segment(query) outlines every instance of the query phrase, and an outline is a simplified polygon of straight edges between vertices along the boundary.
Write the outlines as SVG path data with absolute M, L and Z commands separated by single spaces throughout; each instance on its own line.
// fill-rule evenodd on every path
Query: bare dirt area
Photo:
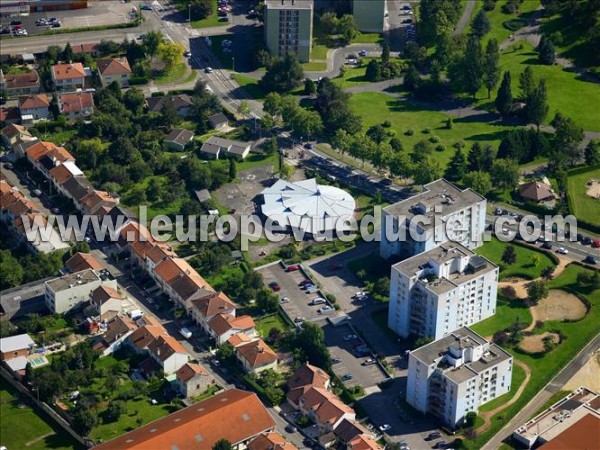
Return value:
M 558 334 L 554 333 L 547 332 L 537 335 L 525 336 L 523 340 L 519 344 L 519 348 L 525 352 L 532 354 L 544 352 L 545 351 L 544 344 L 544 340 L 549 337 L 552 337 L 552 341 L 556 344 L 560 343 L 560 338 Z
M 586 315 L 587 311 L 585 306 L 578 297 L 565 291 L 553 289 L 549 291 L 548 297 L 540 301 L 533 309 L 535 309 L 535 316 L 540 320 L 558 320 L 556 321 L 569 320 L 574 321 L 582 318 Z
M 600 392 L 600 351 L 598 351 L 592 355 L 585 365 L 564 385 L 563 390 L 569 391 L 583 385 L 597 392 Z
M 590 179 L 586 184 L 587 188 L 586 195 L 589 195 L 588 196 L 596 199 L 600 199 L 600 180 L 592 179 Z

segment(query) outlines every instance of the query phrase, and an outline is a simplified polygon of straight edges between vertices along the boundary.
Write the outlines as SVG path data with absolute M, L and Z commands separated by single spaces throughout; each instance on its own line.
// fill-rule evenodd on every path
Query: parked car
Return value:
M 321 314 L 332 311 L 335 309 L 332 306 L 326 305 L 317 310 L 318 315 L 319 314 Z
M 43 192 L 39 189 L 35 189 L 31 192 L 36 196 L 40 196 L 42 193 Z
M 302 280 L 299 284 L 300 287 L 302 287 L 308 284 L 312 284 L 312 282 L 310 280 L 306 279 L 304 280 Z
M 388 424 L 384 424 L 380 426 L 379 425 L 379 430 L 383 432 L 387 431 L 391 429 L 391 426 Z
M 584 236 L 583 236 L 581 240 L 581 243 L 584 245 L 591 245 L 593 241 L 592 240 L 590 237 Z
M 297 431 L 296 427 L 290 424 L 288 424 L 285 428 L 285 430 L 289 433 L 295 433 Z
M 304 145 L 304 149 L 305 148 L 310 150 L 314 148 L 314 145 L 310 143 L 305 143 Z
M 436 431 L 428 434 L 428 436 L 424 439 L 427 441 L 438 439 L 441 437 L 441 433 Z
M 331 359 L 331 363 L 333 364 L 337 364 L 341 362 L 341 359 L 338 357 L 334 357 Z
M 597 264 L 597 261 L 595 257 L 591 255 L 587 255 L 584 259 L 583 262 L 587 264 L 591 264 L 593 265 Z
M 204 69 L 205 73 L 212 73 L 213 71 L 214 70 L 210 67 L 207 67 Z
M 184 51 L 183 55 L 186 57 L 191 57 L 192 55 L 191 51 L 187 50 L 185 51 Z
M 557 253 L 565 255 L 568 254 L 568 250 L 564 247 L 560 247 L 557 249 Z
M 283 297 L 280 299 L 280 303 L 289 303 L 290 301 L 291 300 L 287 297 Z
M 551 242 L 547 241 L 543 243 L 541 247 L 544 249 L 552 249 L 553 246 Z
M 317 297 L 314 299 L 310 301 L 312 302 L 309 302 L 309 305 L 314 305 L 325 304 L 326 302 L 325 298 Z
M 591 244 L 592 247 L 595 248 L 600 248 L 600 240 L 593 240 Z
M 447 442 L 442 440 L 443 441 L 439 441 L 432 447 L 436 449 L 441 449 L 446 447 L 448 444 Z
M 304 321 L 305 320 L 302 316 L 298 316 L 294 318 L 294 322 L 296 323 L 300 323 Z
M 349 373 L 347 373 L 341 376 L 341 378 L 342 381 L 347 381 L 352 379 L 353 377 L 353 375 Z
M 361 363 L 362 367 L 363 366 L 373 365 L 377 363 L 376 359 L 373 358 L 369 358 Z
M 286 272 L 289 272 L 298 271 L 300 267 L 296 264 L 292 265 L 290 265 L 285 268 Z
M 367 55 L 367 51 L 366 50 L 362 50 L 358 52 L 359 56 L 364 57 L 368 56 Z
M 188 329 L 186 327 L 182 327 L 179 331 L 179 332 L 184 338 L 188 339 L 192 337 L 192 332 Z
M 281 286 L 275 281 L 274 281 L 270 283 L 269 286 L 274 292 L 277 292 L 281 290 Z
M 358 337 L 356 334 L 346 334 L 348 335 L 344 336 L 344 341 L 348 342 L 359 338 Z

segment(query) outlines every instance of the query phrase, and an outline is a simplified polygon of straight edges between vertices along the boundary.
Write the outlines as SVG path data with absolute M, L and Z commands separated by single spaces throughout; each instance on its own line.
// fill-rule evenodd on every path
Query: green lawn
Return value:
M 274 166 L 278 164 L 278 159 L 277 154 L 268 155 L 256 154 L 250 154 L 244 161 L 237 162 L 238 172 L 241 171 L 257 167 L 261 167 L 270 165 Z
M 531 65 L 536 79 L 545 79 L 547 88 L 549 109 L 549 113 L 545 123 L 549 123 L 557 111 L 571 118 L 586 131 L 600 131 L 600 117 L 597 106 L 600 102 L 600 88 L 597 84 L 580 80 L 580 76 L 576 73 L 567 71 L 557 65 L 549 66 L 539 64 L 537 54 L 531 45 L 522 41 L 523 49 L 518 50 L 511 48 L 502 53 L 500 61 L 501 71 L 511 71 L 513 95 L 518 96 L 518 77 L 527 65 Z M 493 100 L 496 96 L 495 92 L 492 93 L 491 99 L 487 99 L 487 93 L 483 88 L 478 94 L 478 100 L 476 104 L 483 107 L 493 109 Z
M 500 279 L 503 279 L 516 276 L 528 279 L 538 278 L 545 267 L 553 266 L 554 264 L 551 258 L 543 252 L 538 251 L 531 248 L 522 246 L 515 243 L 506 243 L 494 238 L 491 241 L 487 242 L 481 247 L 477 249 L 477 253 L 487 258 L 495 264 L 501 267 L 500 275 Z M 516 255 L 516 261 L 513 265 L 508 265 L 501 260 L 504 250 L 508 245 L 512 245 L 515 249 Z M 539 255 L 541 260 L 536 267 L 532 262 L 532 256 L 535 254 Z
M 486 12 L 492 28 L 485 38 L 488 39 L 495 38 L 499 44 L 508 39 L 510 35 L 514 33 L 503 26 L 503 23 L 508 20 L 518 18 L 526 21 L 539 6 L 541 2 L 538 0 L 527 0 L 520 4 L 520 14 L 511 15 L 503 13 L 501 9 L 502 5 L 506 2 L 502 1 L 496 2 L 495 10 Z M 477 11 L 474 11 L 473 18 L 475 17 Z
M 536 334 L 552 330 L 558 330 L 564 337 L 563 342 L 550 352 L 542 356 L 525 354 L 511 347 L 505 347 L 512 355 L 527 364 L 531 371 L 530 381 L 519 399 L 512 405 L 492 418 L 490 429 L 479 436 L 473 441 L 466 442 L 468 448 L 478 449 L 506 423 L 507 418 L 512 417 L 526 405 L 536 393 L 540 391 L 560 369 L 578 353 L 600 330 L 600 289 L 594 289 L 590 286 L 583 285 L 577 281 L 577 274 L 591 270 L 572 264 L 566 268 L 560 276 L 549 282 L 548 287 L 552 289 L 562 289 L 584 297 L 590 302 L 591 307 L 586 317 L 576 322 L 546 321 L 541 328 L 536 330 Z
M 366 44 L 371 43 L 381 43 L 382 41 L 382 35 L 379 33 L 359 33 L 352 41 L 353 44 L 362 43 Z
M 55 143 L 58 145 L 60 145 L 68 142 L 77 135 L 78 131 L 75 129 L 70 129 L 68 128 L 61 131 L 57 131 L 49 133 L 45 133 L 44 126 L 44 121 L 36 123 L 36 127 L 42 134 L 38 137 L 42 140 Z
M 319 44 L 316 43 L 316 39 L 315 42 L 312 47 L 311 54 L 311 59 L 320 60 L 324 60 L 327 58 L 327 54 L 329 49 L 325 45 Z
M 587 188 L 586 184 L 588 180 L 593 179 L 600 180 L 600 168 L 573 175 L 568 175 L 567 187 L 569 206 L 571 213 L 580 219 L 591 224 L 600 224 L 600 199 L 590 197 L 586 194 Z
M 283 332 L 287 331 L 289 328 L 286 323 L 281 317 L 278 313 L 276 313 L 256 319 L 255 318 L 256 328 L 259 333 L 261 337 L 265 338 L 268 336 L 271 329 L 275 328 Z
M 244 90 L 250 97 L 257 100 L 265 98 L 266 94 L 264 90 L 259 84 L 259 80 L 236 72 L 233 76 L 236 81 Z
M 304 71 L 326 71 L 327 69 L 327 62 L 325 61 L 312 61 L 310 62 L 301 64 Z
M 25 401 L 19 400 L 18 394 L 4 379 L 0 379 L 0 436 L 1 444 L 5 446 L 10 450 L 19 449 L 44 450 L 44 449 L 65 450 L 78 449 L 82 447 L 65 432 L 48 418 L 27 405 Z M 24 407 L 19 407 L 22 403 Z
M 179 212 L 181 207 L 182 199 L 180 198 L 170 203 L 165 204 L 159 200 L 154 202 L 150 201 L 143 202 L 144 205 L 148 206 L 147 213 L 148 221 L 158 215 L 173 215 Z M 157 175 L 146 178 L 137 183 L 127 192 L 123 193 L 122 200 L 124 206 L 136 208 L 142 205 L 131 204 L 127 202 L 127 195 L 130 190 L 141 188 L 147 191 L 150 179 L 157 179 L 163 182 L 163 186 L 168 186 L 168 178 L 163 175 Z
M 347 68 L 345 73 L 341 77 L 337 77 L 332 80 L 334 83 L 342 88 L 346 88 L 358 85 L 369 83 L 369 81 L 365 77 L 366 69 L 366 65 L 363 61 L 362 67 Z
M 192 28 L 200 28 L 213 27 L 218 26 L 227 25 L 227 23 L 219 22 L 219 18 L 217 14 L 217 0 L 212 0 L 212 13 L 207 18 L 200 20 L 195 20 L 191 22 Z M 184 9 L 187 14 L 187 2 Z
M 442 113 L 430 110 L 425 107 L 405 99 L 394 98 L 382 93 L 369 92 L 354 94 L 350 99 L 350 105 L 353 111 L 362 116 L 365 129 L 376 124 L 380 124 L 385 120 L 389 120 L 392 124 L 391 130 L 395 131 L 396 135 L 407 149 L 412 148 L 418 141 L 438 136 L 441 144 L 445 145 L 445 151 L 435 151 L 434 155 L 444 167 L 447 164 L 454 152 L 452 144 L 464 139 L 469 145 L 476 141 L 494 146 L 499 144 L 505 132 L 515 127 L 510 127 L 482 122 L 472 118 L 455 118 L 453 128 L 447 129 L 445 123 L 448 116 Z M 409 129 L 414 130 L 414 134 L 410 136 L 404 134 Z M 423 133 L 424 129 L 430 129 L 430 134 Z
M 530 312 L 524 301 L 520 299 L 509 300 L 499 295 L 498 297 L 495 315 L 485 320 L 471 326 L 474 331 L 485 337 L 489 337 L 499 330 L 507 329 L 517 321 L 528 325 L 532 322 L 532 317 Z
M 163 84 L 171 84 L 180 81 L 183 77 L 186 71 L 187 66 L 185 62 L 181 62 L 173 67 L 171 71 L 167 73 L 162 74 L 155 79 L 156 84 L 160 85 Z

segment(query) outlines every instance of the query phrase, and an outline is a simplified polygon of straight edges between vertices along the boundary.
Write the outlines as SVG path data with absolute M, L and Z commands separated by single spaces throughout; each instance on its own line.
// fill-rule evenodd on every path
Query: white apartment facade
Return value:
M 66 275 L 62 277 L 51 280 L 45 282 L 45 301 L 46 305 L 51 312 L 62 314 L 69 311 L 83 303 L 88 301 L 92 292 L 101 285 L 117 290 L 117 280 L 113 280 L 105 279 L 91 269 L 86 270 Z
M 483 244 L 486 214 L 486 199 L 470 189 L 462 190 L 444 179 L 439 179 L 424 186 L 423 192 L 385 208 L 382 217 L 382 234 L 380 244 L 380 254 L 382 258 L 401 257 L 406 258 L 432 249 L 450 240 L 457 242 L 470 249 L 476 248 Z M 409 222 L 415 229 L 411 237 Z
M 412 351 L 409 355 L 408 378 L 406 399 L 409 404 L 421 412 L 431 414 L 442 420 L 445 425 L 454 428 L 461 425 L 469 412 L 477 412 L 480 406 L 510 391 L 512 376 L 513 357 L 497 345 L 491 344 L 468 328 L 464 327 L 443 338 Z
M 412 336 L 439 339 L 459 328 L 471 325 L 494 315 L 496 310 L 497 286 L 499 270 L 496 265 L 459 244 L 447 243 L 405 260 L 392 266 L 391 275 L 388 326 L 402 337 Z

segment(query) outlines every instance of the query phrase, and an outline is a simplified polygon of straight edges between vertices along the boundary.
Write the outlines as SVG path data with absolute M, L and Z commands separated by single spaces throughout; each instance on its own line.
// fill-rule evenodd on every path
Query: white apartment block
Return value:
M 82 271 L 66 275 L 62 277 L 51 280 L 45 282 L 45 303 L 49 310 L 53 313 L 63 314 L 90 300 L 90 295 L 98 286 L 106 286 L 117 290 L 117 281 L 113 279 L 109 280 L 103 275 L 98 273 L 91 269 L 87 269 Z
M 442 420 L 445 425 L 453 428 L 460 426 L 469 412 L 477 412 L 480 406 L 510 391 L 512 375 L 512 356 L 495 344 L 491 344 L 468 328 L 464 327 L 445 337 L 412 351 L 409 355 L 408 377 L 406 399 L 408 403 L 421 412 L 431 414 Z
M 380 255 L 385 259 L 396 257 L 406 258 L 432 249 L 450 240 L 457 242 L 470 249 L 474 249 L 483 244 L 482 240 L 485 228 L 486 208 L 486 199 L 470 189 L 462 190 L 444 179 L 440 179 L 424 186 L 423 192 L 407 199 L 387 207 L 383 210 L 382 223 L 382 235 L 380 243 Z M 412 237 L 409 231 L 409 223 L 413 224 L 415 230 Z M 415 223 L 421 218 L 421 223 Z
M 391 273 L 388 326 L 402 337 L 414 336 L 440 339 L 456 329 L 474 324 L 495 314 L 499 268 L 486 259 L 477 255 L 462 245 L 450 242 L 393 265 Z

